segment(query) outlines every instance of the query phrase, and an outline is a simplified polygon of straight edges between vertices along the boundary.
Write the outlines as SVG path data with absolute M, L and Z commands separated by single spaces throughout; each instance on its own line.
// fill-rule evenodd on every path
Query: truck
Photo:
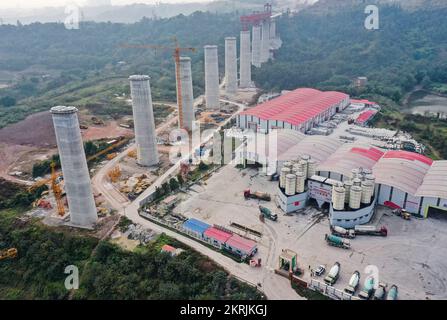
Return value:
M 363 288 L 359 294 L 359 296 L 361 299 L 368 300 L 371 298 L 374 292 L 374 288 L 375 282 L 374 277 L 370 275 L 365 280 Z
M 244 189 L 244 198 L 247 199 L 257 199 L 265 201 L 271 201 L 271 197 L 270 194 L 262 192 L 257 191 L 252 193 L 250 189 L 246 189 L 245 191 Z
M 347 293 L 354 295 L 355 291 L 356 291 L 359 284 L 360 278 L 360 273 L 359 271 L 355 271 L 352 275 L 347 286 L 344 290 Z
M 329 285 L 334 285 L 339 277 L 340 271 L 340 263 L 338 262 L 336 262 L 331 268 L 327 276 L 324 278 L 324 282 Z
M 384 299 L 386 295 L 386 289 L 387 285 L 383 283 L 379 283 L 379 285 L 374 294 L 373 299 L 374 300 L 384 300 Z
M 334 235 L 330 235 L 326 234 L 325 237 L 326 242 L 330 245 L 333 246 L 345 249 L 350 249 L 350 244 L 349 240 L 345 239 L 339 237 Z
M 392 211 L 392 213 L 404 219 L 405 220 L 410 220 L 411 218 L 411 214 L 406 210 L 402 208 L 397 208 Z
M 278 217 L 279 216 L 275 213 L 274 213 L 269 209 L 265 207 L 261 206 L 259 206 L 259 209 L 261 213 L 261 216 L 269 219 L 273 221 L 277 221 Z
M 380 227 L 373 225 L 357 225 L 354 227 L 354 231 L 356 235 L 364 235 L 381 236 L 386 237 L 388 233 L 388 229 L 384 226 L 380 226 Z
M 396 285 L 392 285 L 386 297 L 386 300 L 397 300 L 398 293 L 398 289 Z
M 331 226 L 331 232 L 333 235 L 345 238 L 349 238 L 351 239 L 355 238 L 355 231 L 351 229 L 346 229 L 342 227 L 338 226 Z

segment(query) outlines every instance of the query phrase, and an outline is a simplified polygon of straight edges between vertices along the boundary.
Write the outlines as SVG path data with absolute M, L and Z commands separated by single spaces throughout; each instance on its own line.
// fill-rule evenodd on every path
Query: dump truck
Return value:
M 356 235 L 367 235 L 378 236 L 382 236 L 386 237 L 388 233 L 388 229 L 384 226 L 378 227 L 379 226 L 369 225 L 355 225 L 354 230 Z
M 355 238 L 355 234 L 356 235 L 354 230 L 350 229 L 349 230 L 339 226 L 331 226 L 331 231 L 333 235 L 345 238 L 349 238 L 351 239 Z
M 373 299 L 374 300 L 384 300 L 384 299 L 386 295 L 386 289 L 387 285 L 383 283 L 379 283 L 379 285 L 374 294 Z
M 262 216 L 269 219 L 273 221 L 277 221 L 278 217 L 276 213 L 274 213 L 269 209 L 265 207 L 261 206 L 259 206 L 259 210 L 260 210 Z
M 339 277 L 340 271 L 340 263 L 338 262 L 336 262 L 331 268 L 327 276 L 324 278 L 324 282 L 329 285 L 334 285 Z
M 386 300 L 397 300 L 398 293 L 398 289 L 396 285 L 392 285 L 386 297 Z
M 352 275 L 347 286 L 344 290 L 347 293 L 354 295 L 355 291 L 356 291 L 360 281 L 360 273 L 359 271 L 355 271 Z
M 374 292 L 374 289 L 375 281 L 373 276 L 368 276 L 365 281 L 363 288 L 359 294 L 359 296 L 361 299 L 368 300 L 371 298 Z
M 345 249 L 350 249 L 350 244 L 349 240 L 345 239 L 339 237 L 334 235 L 330 235 L 326 234 L 325 237 L 326 242 L 330 245 L 333 246 Z
M 252 193 L 250 189 L 246 189 L 244 192 L 244 198 L 247 199 L 257 199 L 265 201 L 271 201 L 271 197 L 270 194 L 262 192 L 257 191 Z

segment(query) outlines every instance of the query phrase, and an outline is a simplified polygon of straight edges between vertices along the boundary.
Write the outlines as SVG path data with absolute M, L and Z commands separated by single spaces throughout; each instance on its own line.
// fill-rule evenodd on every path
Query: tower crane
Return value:
M 11 249 L 1 250 L 0 251 L 0 260 L 3 260 L 9 258 L 16 258 L 18 254 L 18 250 L 15 248 L 9 248 Z
M 64 205 L 62 199 L 62 190 L 58 182 L 57 181 L 57 177 L 55 168 L 56 164 L 53 160 L 50 165 L 51 167 L 51 188 L 55 197 L 58 214 L 61 217 L 65 215 L 65 210 Z
M 127 48 L 148 49 L 165 51 L 169 51 L 173 52 L 173 55 L 175 63 L 176 71 L 177 99 L 178 104 L 179 124 L 179 128 L 185 129 L 183 119 L 183 112 L 182 89 L 180 69 L 180 58 L 181 52 L 188 51 L 192 52 L 196 52 L 196 48 L 190 47 L 180 47 L 177 38 L 173 36 L 173 39 L 175 46 L 173 47 L 157 45 L 137 45 L 125 44 L 121 47 Z

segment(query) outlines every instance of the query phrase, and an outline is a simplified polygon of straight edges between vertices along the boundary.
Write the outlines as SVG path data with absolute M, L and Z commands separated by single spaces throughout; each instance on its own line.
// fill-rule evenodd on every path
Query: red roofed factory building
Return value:
M 238 115 L 237 122 L 238 127 L 242 129 L 252 129 L 258 132 L 268 133 L 272 129 L 282 128 L 300 131 L 304 133 L 320 123 L 330 119 L 335 114 L 345 109 L 350 103 L 350 99 L 349 95 L 339 92 L 331 91 L 325 92 L 309 88 L 299 88 L 274 99 L 261 104 Z

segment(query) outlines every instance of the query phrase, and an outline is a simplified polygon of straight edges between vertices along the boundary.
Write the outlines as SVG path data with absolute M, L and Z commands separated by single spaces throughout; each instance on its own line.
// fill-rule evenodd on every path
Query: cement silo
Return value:
M 135 138 L 137 149 L 137 163 L 143 166 L 153 166 L 158 164 L 159 158 L 157 147 L 155 124 L 150 85 L 150 77 L 146 75 L 134 75 L 129 77 L 131 90 L 133 115 L 134 122 Z
M 355 185 L 351 188 L 350 193 L 349 208 L 356 210 L 360 208 L 361 204 L 362 192 L 362 188 L 358 186 Z
M 216 45 L 205 45 L 204 48 L 204 52 L 205 86 L 205 90 L 206 108 L 214 110 L 219 109 L 219 81 L 218 58 L 218 49 Z
M 187 57 L 180 57 L 180 78 L 181 90 L 177 89 L 177 101 L 179 106 L 181 103 L 181 110 L 179 110 L 179 128 L 184 129 L 188 131 L 192 131 L 195 119 L 194 103 L 193 90 L 192 78 L 191 65 L 191 58 Z
M 79 124 L 77 113 L 77 108 L 70 106 L 56 106 L 51 109 L 56 138 L 64 180 L 70 216 L 71 225 L 88 228 L 92 228 L 97 219 L 97 213 L 85 154 Z
M 345 197 L 346 191 L 344 187 L 343 186 L 339 186 L 335 185 L 333 187 L 332 193 L 332 197 L 333 209 L 336 210 L 340 210 L 338 211 L 344 210 L 345 204 Z
M 296 175 L 292 174 L 288 174 L 286 175 L 285 188 L 285 194 L 289 196 L 291 196 L 295 194 L 296 192 Z
M 261 45 L 261 49 L 260 62 L 263 63 L 268 61 L 270 57 L 270 25 L 269 21 L 263 21 L 262 25 Z
M 238 85 L 237 82 L 237 46 L 236 37 L 226 37 L 225 40 L 225 63 L 226 93 L 232 95 L 236 94 Z
M 240 36 L 240 75 L 239 86 L 242 88 L 249 88 L 251 85 L 251 56 L 250 31 L 241 31 Z

